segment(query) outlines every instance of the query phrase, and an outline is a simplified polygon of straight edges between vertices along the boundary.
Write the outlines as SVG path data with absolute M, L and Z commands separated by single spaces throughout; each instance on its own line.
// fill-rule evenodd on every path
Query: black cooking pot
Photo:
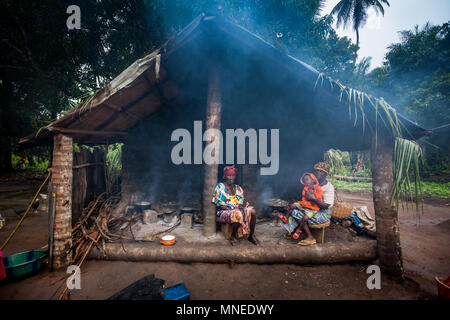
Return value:
M 147 201 L 143 201 L 135 203 L 135 205 L 137 209 L 137 210 L 141 211 L 148 210 L 152 208 L 152 203 Z

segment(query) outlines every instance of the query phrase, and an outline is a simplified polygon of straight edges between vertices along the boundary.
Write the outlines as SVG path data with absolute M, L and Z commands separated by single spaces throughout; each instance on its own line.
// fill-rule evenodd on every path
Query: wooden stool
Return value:
M 308 227 L 313 230 L 310 231 L 316 230 L 320 230 L 320 234 L 317 240 L 317 243 L 323 243 L 324 241 L 325 228 L 329 227 L 330 225 L 330 221 L 327 221 L 327 222 L 320 224 L 309 224 Z
M 232 232 L 232 228 L 231 224 L 225 223 L 221 223 L 221 230 L 226 240 L 230 240 Z

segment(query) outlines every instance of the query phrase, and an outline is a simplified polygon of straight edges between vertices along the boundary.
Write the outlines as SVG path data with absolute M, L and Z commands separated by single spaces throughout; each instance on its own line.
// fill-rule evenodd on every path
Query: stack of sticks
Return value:
M 112 195 L 105 192 L 101 194 L 85 208 L 72 230 L 73 239 L 72 246 L 65 254 L 66 256 L 72 252 L 72 263 L 80 267 L 94 244 L 100 250 L 105 251 L 105 243 L 123 240 L 134 240 L 134 236 L 132 232 L 132 226 L 136 221 L 140 219 L 140 216 L 124 217 L 113 217 L 112 214 L 114 208 L 120 200 L 120 195 Z M 58 300 L 66 299 L 67 286 L 59 297 Z M 126 229 L 129 229 L 132 236 L 132 238 L 122 235 Z

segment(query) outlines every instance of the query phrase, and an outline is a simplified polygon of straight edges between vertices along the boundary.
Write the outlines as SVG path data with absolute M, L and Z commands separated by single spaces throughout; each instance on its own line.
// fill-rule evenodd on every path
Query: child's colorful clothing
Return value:
M 304 174 L 303 174 L 301 179 L 301 183 L 305 185 L 302 192 L 302 200 L 297 202 L 302 206 L 302 207 L 316 211 L 320 210 L 320 207 L 316 204 L 307 200 L 306 201 L 306 196 L 305 196 L 307 191 L 312 191 L 317 199 L 321 201 L 322 201 L 323 192 L 315 175 L 311 173 L 306 173 Z M 315 185 L 312 187 L 308 185 L 306 185 L 303 181 L 303 177 L 304 179 L 305 175 L 309 175 L 315 182 Z

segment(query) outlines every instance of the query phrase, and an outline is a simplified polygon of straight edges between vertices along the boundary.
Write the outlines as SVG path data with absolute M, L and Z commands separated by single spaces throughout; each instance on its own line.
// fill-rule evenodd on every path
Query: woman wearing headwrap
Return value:
M 316 207 L 319 210 L 313 213 L 306 210 L 298 203 L 291 204 L 286 207 L 286 211 L 289 217 L 288 223 L 282 223 L 289 233 L 287 237 L 299 238 L 301 232 L 299 227 L 302 227 L 306 234 L 306 238 L 302 240 L 297 244 L 302 245 L 311 245 L 316 243 L 316 240 L 310 232 L 308 225 L 313 224 L 321 224 L 330 220 L 331 216 L 331 208 L 334 203 L 334 187 L 326 178 L 329 173 L 330 167 L 328 163 L 324 162 L 320 162 L 314 165 L 314 175 L 316 178 L 322 191 L 322 195 L 321 199 L 317 197 L 317 193 L 313 192 L 313 190 L 307 190 L 304 195 L 306 201 L 307 201 Z
M 256 216 L 255 209 L 247 202 L 244 207 L 244 193 L 242 188 L 234 183 L 238 170 L 233 166 L 225 166 L 223 173 L 223 177 L 225 181 L 218 184 L 214 190 L 212 202 L 217 206 L 217 214 L 221 223 L 228 223 L 232 225 L 232 233 L 230 241 L 231 245 L 237 244 L 237 239 L 248 235 L 248 240 L 257 246 L 259 242 L 255 235 Z

